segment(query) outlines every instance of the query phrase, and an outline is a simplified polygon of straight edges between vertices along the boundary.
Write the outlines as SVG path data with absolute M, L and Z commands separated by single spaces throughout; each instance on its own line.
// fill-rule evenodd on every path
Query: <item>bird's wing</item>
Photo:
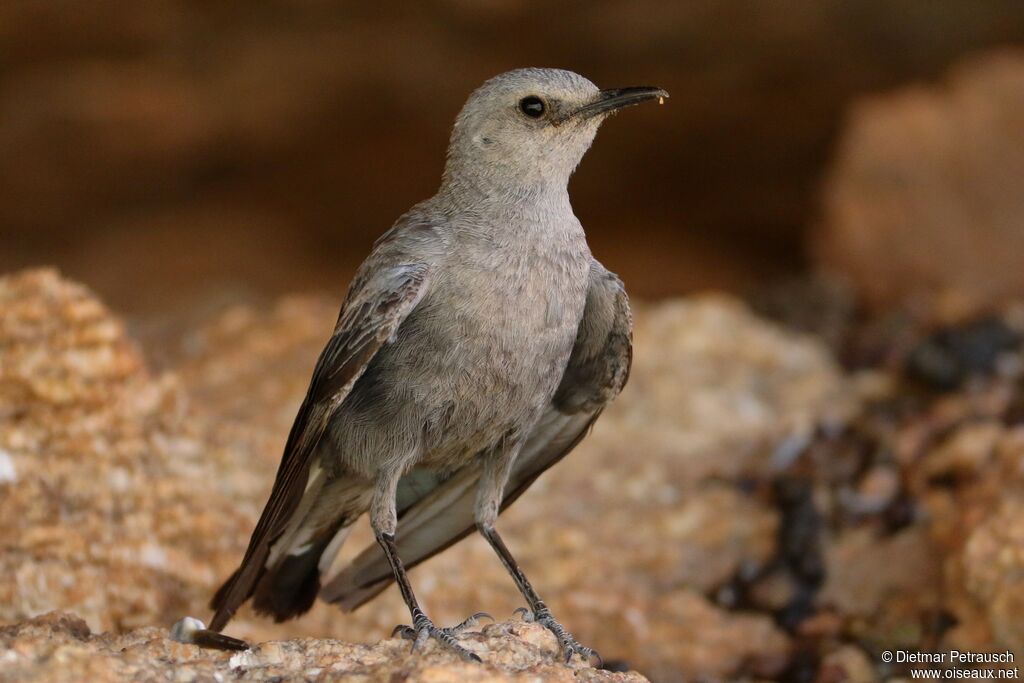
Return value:
M 572 353 L 554 398 L 523 445 L 506 486 L 502 509 L 514 502 L 544 471 L 565 456 L 582 440 L 604 408 L 621 390 L 627 381 L 632 355 L 631 337 L 632 321 L 627 297 L 620 280 L 594 260 L 591 270 L 586 306 Z M 424 470 L 412 470 L 399 483 L 398 502 L 400 517 L 397 536 L 398 552 L 407 567 L 416 565 L 460 540 L 474 529 L 474 507 L 480 464 L 475 461 L 446 476 Z M 380 549 L 375 545 L 367 548 L 321 590 L 321 598 L 350 610 L 355 609 L 382 591 L 392 580 L 390 566 Z
M 271 494 L 254 531 L 240 567 L 214 596 L 211 605 L 216 611 L 209 628 L 219 631 L 244 601 L 250 597 L 265 568 L 272 544 L 285 530 L 301 499 L 308 481 L 312 457 L 333 413 L 346 397 L 378 350 L 397 334 L 400 325 L 421 299 L 427 289 L 431 268 L 429 264 L 402 258 L 401 240 L 409 231 L 424 230 L 423 226 L 406 226 L 398 225 L 375 245 L 374 251 L 357 273 L 341 311 L 333 334 L 318 359 L 308 391 L 290 431 Z

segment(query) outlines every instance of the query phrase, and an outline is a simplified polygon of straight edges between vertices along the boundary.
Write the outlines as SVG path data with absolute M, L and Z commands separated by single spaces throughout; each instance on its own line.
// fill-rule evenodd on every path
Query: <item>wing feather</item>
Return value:
M 505 489 L 502 510 L 512 504 L 542 473 L 569 453 L 586 435 L 604 408 L 621 390 L 627 381 L 632 355 L 632 320 L 627 298 L 621 281 L 594 260 L 586 305 L 574 348 L 555 396 L 522 447 Z M 474 462 L 445 477 L 429 472 L 412 471 L 399 483 L 400 518 L 397 539 L 399 553 L 408 568 L 430 558 L 474 531 L 474 505 L 481 465 Z M 354 610 L 384 590 L 392 581 L 390 566 L 378 547 L 373 545 L 367 548 L 322 589 L 320 597 L 347 610 Z
M 379 242 L 375 251 L 360 270 L 353 282 L 332 335 L 316 364 L 310 386 L 290 431 L 270 497 L 253 533 L 240 567 L 215 595 L 210 605 L 216 610 L 209 628 L 216 631 L 222 629 L 240 605 L 251 596 L 263 572 L 274 541 L 283 533 L 300 502 L 308 480 L 313 454 L 334 412 L 346 397 L 377 351 L 396 334 L 402 322 L 415 307 L 426 291 L 430 272 L 429 264 L 402 262 L 387 252 L 387 244 Z

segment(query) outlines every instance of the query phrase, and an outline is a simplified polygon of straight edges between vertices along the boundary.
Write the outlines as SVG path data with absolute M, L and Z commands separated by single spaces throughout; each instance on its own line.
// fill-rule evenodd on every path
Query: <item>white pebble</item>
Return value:
M 195 632 L 206 628 L 205 624 L 197 618 L 186 616 L 173 625 L 170 631 L 170 635 L 171 639 L 181 643 L 192 644 Z
M 232 655 L 228 663 L 230 669 L 238 669 L 251 668 L 257 666 L 259 662 L 254 653 L 250 650 L 248 650 Z
M 0 483 L 12 483 L 17 481 L 17 474 L 13 460 L 11 456 L 6 451 L 0 450 Z

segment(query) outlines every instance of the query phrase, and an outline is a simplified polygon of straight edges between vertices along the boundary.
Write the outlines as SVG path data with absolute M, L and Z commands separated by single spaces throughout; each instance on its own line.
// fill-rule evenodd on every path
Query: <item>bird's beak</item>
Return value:
M 652 99 L 662 100 L 669 97 L 668 92 L 661 88 L 650 86 L 640 86 L 601 90 L 595 100 L 573 111 L 568 118 L 588 119 L 598 115 L 605 114 Z

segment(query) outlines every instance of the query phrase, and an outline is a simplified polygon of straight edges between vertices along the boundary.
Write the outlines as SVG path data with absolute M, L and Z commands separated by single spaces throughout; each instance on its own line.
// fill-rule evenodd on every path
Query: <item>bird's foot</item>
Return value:
M 421 613 L 415 616 L 413 626 L 403 625 L 396 626 L 392 633 L 392 637 L 397 636 L 413 641 L 412 651 L 417 651 L 425 644 L 428 639 L 434 639 L 445 647 L 453 651 L 466 661 L 482 662 L 479 656 L 463 647 L 457 642 L 456 637 L 464 631 L 477 625 L 482 618 L 494 619 L 488 613 L 478 612 L 455 626 L 443 628 L 436 627 L 431 620 Z
M 603 667 L 603 660 L 598 652 L 577 642 L 573 636 L 553 617 L 547 607 L 543 607 L 535 612 L 522 607 L 515 610 L 514 614 L 521 614 L 525 621 L 540 624 L 550 631 L 556 638 L 566 663 L 570 662 L 574 654 L 578 655 L 592 665 L 595 659 L 598 667 Z

